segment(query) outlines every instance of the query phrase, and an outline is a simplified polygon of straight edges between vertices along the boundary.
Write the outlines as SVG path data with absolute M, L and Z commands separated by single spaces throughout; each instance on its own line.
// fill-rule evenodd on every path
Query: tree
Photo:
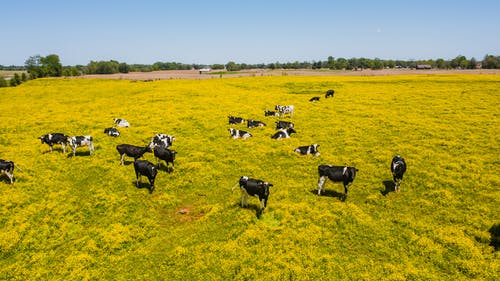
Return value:
M 25 66 L 27 70 L 30 75 L 31 79 L 35 79 L 40 77 L 44 77 L 45 75 L 43 72 L 41 60 L 41 56 L 40 55 L 36 55 L 28 58 L 25 62 Z
M 42 65 L 46 70 L 46 76 L 53 77 L 60 77 L 62 74 L 62 64 L 60 63 L 59 56 L 54 54 L 50 54 L 50 55 L 41 58 L 40 61 Z
M 4 77 L 2 76 L 0 76 L 0 87 L 7 87 L 8 85 L 8 84 Z
M 496 69 L 500 68 L 500 56 L 486 55 L 483 60 L 482 64 L 482 68 L 489 69 Z
M 130 69 L 130 67 L 125 63 L 120 63 L 118 67 L 119 72 L 122 73 L 128 73 Z
M 226 66 L 227 71 L 237 71 L 241 70 L 241 67 L 237 64 L 234 62 L 231 61 L 227 63 Z

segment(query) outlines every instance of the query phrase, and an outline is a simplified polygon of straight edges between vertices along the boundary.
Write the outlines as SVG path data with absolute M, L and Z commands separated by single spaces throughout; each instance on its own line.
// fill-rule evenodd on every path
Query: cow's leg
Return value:
M 139 173 L 136 173 L 136 186 L 139 187 L 142 185 L 141 176 Z
M 50 152 L 54 151 L 53 150 L 53 145 L 51 144 L 49 144 Z
M 76 146 L 72 146 L 73 154 L 74 157 L 76 154 Z
M 124 161 L 125 153 L 121 155 L 121 159 L 120 162 L 121 160 L 121 165 L 124 165 Z
M 318 181 L 318 197 L 323 189 L 324 191 L 324 186 L 326 179 L 326 177 L 324 176 L 320 176 L 319 180 Z
M 261 202 L 261 211 L 264 211 L 266 207 L 266 201 L 268 201 L 264 198 L 260 200 Z
M 94 147 L 93 142 L 90 142 L 88 145 L 89 150 L 89 154 L 92 154 L 94 151 Z
M 66 153 L 66 148 L 64 143 L 61 143 L 62 149 L 63 149 L 63 153 Z

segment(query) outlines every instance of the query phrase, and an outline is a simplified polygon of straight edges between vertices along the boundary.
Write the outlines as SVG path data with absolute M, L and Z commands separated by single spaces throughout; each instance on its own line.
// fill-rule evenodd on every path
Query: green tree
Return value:
M 234 62 L 231 61 L 227 63 L 226 66 L 227 71 L 237 71 L 241 70 L 241 69 L 240 65 L 239 65 Z
M 483 60 L 482 64 L 482 68 L 489 69 L 496 69 L 500 68 L 500 56 L 486 55 Z
M 34 79 L 45 76 L 45 73 L 43 72 L 41 60 L 42 57 L 40 55 L 36 55 L 34 56 L 30 56 L 25 62 L 25 66 L 27 70 L 30 75 L 31 79 Z
M 50 55 L 41 58 L 40 61 L 42 65 L 46 70 L 46 76 L 53 77 L 60 77 L 62 74 L 62 65 L 60 62 L 59 56 L 54 54 L 50 54 Z
M 118 67 L 119 72 L 122 73 L 128 73 L 130 70 L 130 68 L 128 64 L 124 63 L 120 63 Z
M 0 76 L 0 87 L 7 87 L 8 85 L 8 84 L 4 77 L 2 76 Z

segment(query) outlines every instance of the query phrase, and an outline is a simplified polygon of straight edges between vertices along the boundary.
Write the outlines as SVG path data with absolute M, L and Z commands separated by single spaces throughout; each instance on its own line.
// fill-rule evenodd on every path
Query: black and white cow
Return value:
M 247 122 L 247 126 L 248 128 L 261 127 L 266 126 L 266 124 L 261 121 L 251 120 L 253 119 L 248 119 Z
M 310 155 L 319 156 L 320 154 L 318 150 L 319 145 L 317 144 L 312 144 L 308 146 L 301 146 L 295 149 L 294 148 L 294 152 L 297 152 L 303 155 Z
M 104 129 L 104 133 L 110 136 L 117 137 L 121 134 L 120 133 L 116 128 L 112 127 L 108 128 L 106 128 Z
M 247 176 L 242 176 L 239 181 L 239 183 L 241 194 L 241 206 L 244 207 L 248 206 L 248 196 L 258 196 L 261 204 L 261 211 L 264 211 L 267 205 L 268 198 L 270 193 L 268 188 L 274 185 L 273 184 L 257 179 L 248 178 Z M 237 185 L 232 188 L 234 189 Z
M 75 156 L 77 147 L 86 146 L 88 146 L 89 152 L 91 155 L 93 151 L 94 153 L 94 147 L 93 138 L 90 136 L 75 136 L 68 138 L 68 142 L 73 151 L 73 156 Z
M 325 95 L 325 98 L 332 97 L 333 99 L 335 91 L 332 89 L 331 89 L 327 91 Z
M 123 166 L 124 162 L 124 157 L 126 156 L 135 158 L 134 159 L 134 161 L 142 157 L 144 153 L 149 152 L 151 152 L 151 148 L 149 145 L 145 147 L 136 146 L 128 144 L 121 144 L 116 146 L 116 148 L 120 155 L 120 161 Z
M 277 139 L 279 140 L 285 138 L 290 138 L 290 136 L 292 133 L 296 133 L 297 132 L 293 129 L 295 128 L 289 128 L 287 129 L 281 129 L 276 132 L 271 138 L 273 139 Z
M 407 167 L 405 160 L 400 155 L 396 155 L 392 160 L 391 165 L 391 171 L 393 175 L 393 178 L 395 186 L 395 191 L 400 191 L 400 186 L 405 172 Z
M 150 162 L 146 160 L 135 160 L 134 163 L 134 168 L 136 176 L 136 186 L 139 187 L 143 184 L 142 183 L 141 179 L 143 175 L 147 177 L 150 183 L 149 192 L 150 193 L 152 193 L 154 189 L 154 184 L 157 173 L 157 170 L 155 166 Z
M 292 122 L 286 121 L 278 121 L 274 122 L 276 123 L 276 130 L 283 129 L 294 128 L 294 124 Z
M 279 114 L 280 116 L 284 116 L 285 114 L 289 114 L 291 118 L 292 116 L 293 118 L 294 106 L 292 105 L 287 105 L 285 106 L 277 105 L 276 104 L 275 109 Z
M 159 169 L 160 165 L 160 160 L 164 160 L 166 163 L 167 169 L 168 171 L 168 164 L 171 163 L 173 168 L 174 162 L 177 152 L 164 147 L 165 146 L 156 146 L 154 149 L 154 156 L 156 157 L 157 161 L 157 166 Z
M 119 127 L 130 127 L 130 126 L 129 122 L 124 119 L 114 118 L 114 123 Z
M 228 115 L 229 123 L 230 124 L 243 124 L 245 121 L 245 119 L 240 117 L 235 117 L 230 115 L 229 117 Z
M 157 146 L 163 146 L 167 148 L 171 146 L 172 146 L 173 141 L 177 139 L 175 137 L 171 135 L 167 135 L 162 133 L 159 134 L 156 134 L 152 139 L 151 137 L 151 142 L 149 146 L 153 148 Z
M 0 174 L 4 174 L 9 178 L 10 182 L 10 184 L 13 184 L 14 180 L 14 173 L 13 175 L 14 167 L 15 165 L 13 161 L 6 160 L 0 159 Z
M 279 113 L 274 111 L 265 110 L 264 112 L 265 116 L 279 116 Z
M 61 144 L 64 154 L 66 151 L 66 145 L 68 141 L 68 136 L 65 135 L 61 133 L 54 133 L 50 134 L 46 134 L 38 138 L 40 139 L 42 144 L 47 143 L 48 144 L 50 148 L 50 152 L 54 151 L 53 150 L 53 145 L 56 144 Z
M 316 96 L 314 97 L 313 97 L 308 101 L 312 102 L 315 102 L 320 100 L 320 97 Z
M 240 139 L 245 139 L 249 137 L 252 137 L 252 135 L 248 132 L 241 130 L 231 128 L 227 129 L 229 130 L 230 134 L 233 139 L 242 138 Z
M 321 191 L 324 191 L 324 187 L 326 179 L 327 178 L 334 182 L 342 182 L 344 187 L 344 201 L 347 196 L 348 190 L 349 185 L 355 180 L 356 172 L 359 170 L 354 167 L 342 166 L 320 165 L 318 167 L 319 178 L 318 183 L 318 196 L 321 195 Z

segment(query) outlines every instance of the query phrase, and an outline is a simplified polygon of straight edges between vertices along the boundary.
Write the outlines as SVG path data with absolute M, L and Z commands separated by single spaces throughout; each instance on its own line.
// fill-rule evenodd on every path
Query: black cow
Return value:
M 173 150 L 169 150 L 169 149 L 163 146 L 156 146 L 154 149 L 154 156 L 156 157 L 157 161 L 157 166 L 159 169 L 160 165 L 160 159 L 165 161 L 166 163 L 167 169 L 168 171 L 168 164 L 172 162 L 172 166 L 174 166 L 174 162 L 177 152 Z
M 325 95 L 325 98 L 332 97 L 333 99 L 335 91 L 332 89 L 331 89 L 327 91 Z
M 149 152 L 151 152 L 151 148 L 149 145 L 145 147 L 136 146 L 128 144 L 121 144 L 116 146 L 116 148 L 119 153 L 121 158 L 120 159 L 122 166 L 124 163 L 124 159 L 125 155 L 129 157 L 133 157 L 134 161 L 142 157 L 144 153 Z
M 292 122 L 286 121 L 277 121 L 275 122 L 276 124 L 276 130 L 282 129 L 293 128 L 294 128 L 294 124 Z
M 405 160 L 400 155 L 396 155 L 392 160 L 391 165 L 391 171 L 393 175 L 393 178 L 395 186 L 395 191 L 400 191 L 400 186 L 405 172 L 407 167 Z
M 134 168 L 136 176 L 136 186 L 139 187 L 143 184 L 142 183 L 141 179 L 143 175 L 147 177 L 150 183 L 149 191 L 150 195 L 153 192 L 154 188 L 154 184 L 157 173 L 157 170 L 154 165 L 150 162 L 146 160 L 135 160 L 134 163 Z
M 265 110 L 264 112 L 265 116 L 279 116 L 279 113 L 274 111 Z
M 172 146 L 174 140 L 176 140 L 176 138 L 175 137 L 171 135 L 167 135 L 162 133 L 158 134 L 156 134 L 152 139 L 151 137 L 151 142 L 149 146 L 153 148 L 154 147 L 159 146 L 163 146 L 167 148 L 171 146 Z
M 245 119 L 240 117 L 228 116 L 229 122 L 229 124 L 241 124 L 245 122 Z
M 287 105 L 285 106 L 277 105 L 276 104 L 275 109 L 279 114 L 280 116 L 284 116 L 286 114 L 290 114 L 290 117 L 293 117 L 294 107 L 293 105 Z
M 94 149 L 93 138 L 90 136 L 73 136 L 68 139 L 69 145 L 72 148 L 73 152 L 73 156 L 75 156 L 76 152 L 76 148 L 79 147 L 87 145 L 89 150 L 89 152 L 91 155 L 93 151 L 94 153 Z
M 56 144 L 61 144 L 64 154 L 66 151 L 66 145 L 68 142 L 68 136 L 65 135 L 61 133 L 54 133 L 50 134 L 46 134 L 38 138 L 40 139 L 42 144 L 47 143 L 48 144 L 50 148 L 50 152 L 54 151 L 53 150 L 53 145 Z
M 313 97 L 308 101 L 313 102 L 321 100 L 320 99 L 320 97 L 316 96 L 314 97 Z
M 128 127 L 130 126 L 129 122 L 124 119 L 114 118 L 114 123 L 119 127 Z
M 319 156 L 320 154 L 318 150 L 319 145 L 317 144 L 311 144 L 313 145 L 305 146 L 301 146 L 295 149 L 294 148 L 294 152 L 298 152 L 303 155 L 312 155 Z
M 269 195 L 269 187 L 273 186 L 273 184 L 257 179 L 248 178 L 247 176 L 242 176 L 239 181 L 240 188 L 242 197 L 241 198 L 241 206 L 244 207 L 249 206 L 247 201 L 249 196 L 258 196 L 261 203 L 261 212 L 266 208 Z M 234 189 L 236 186 L 232 188 Z
M 106 128 L 104 129 L 104 133 L 110 136 L 117 137 L 121 134 L 120 133 L 116 128 L 112 127 L 108 128 Z
M 251 120 L 253 119 L 248 119 L 247 122 L 247 126 L 248 128 L 261 127 L 266 126 L 266 124 L 261 121 Z
M 283 138 L 290 138 L 290 136 L 292 133 L 296 133 L 297 132 L 293 129 L 295 128 L 289 128 L 287 129 L 281 129 L 276 132 L 271 138 L 273 139 L 277 139 L 279 140 Z
M 245 139 L 249 137 L 252 137 L 252 135 L 248 132 L 241 130 L 230 128 L 228 129 L 231 135 L 230 137 L 232 137 L 234 139 L 240 138 Z
M 334 182 L 342 182 L 344 187 L 344 200 L 346 199 L 349 185 L 355 180 L 356 172 L 359 170 L 354 167 L 342 166 L 320 165 L 318 167 L 319 178 L 318 183 L 318 196 L 321 195 L 321 191 L 324 191 L 324 187 L 326 179 L 327 178 Z
M 14 168 L 15 165 L 13 161 L 6 160 L 0 159 L 0 174 L 4 174 L 9 178 L 10 182 L 10 184 L 13 184 L 14 180 L 14 176 L 13 172 Z

